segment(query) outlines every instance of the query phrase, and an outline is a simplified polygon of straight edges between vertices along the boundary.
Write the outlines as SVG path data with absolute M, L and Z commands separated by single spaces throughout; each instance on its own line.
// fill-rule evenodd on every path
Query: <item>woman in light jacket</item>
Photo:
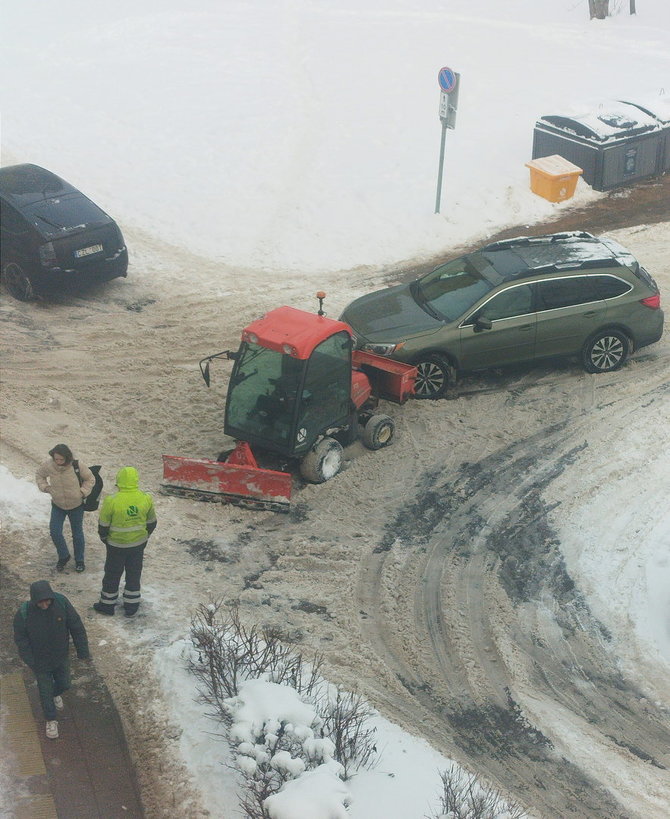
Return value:
M 69 518 L 73 542 L 76 571 L 81 572 L 85 570 L 84 556 L 85 544 L 83 525 L 84 510 L 83 501 L 93 488 L 95 483 L 94 474 L 84 465 L 77 461 L 79 477 L 74 468 L 72 451 L 64 444 L 58 444 L 49 451 L 50 458 L 39 467 L 36 474 L 36 482 L 40 491 L 50 494 L 52 502 L 50 524 L 50 535 L 58 554 L 57 570 L 62 572 L 71 556 L 63 534 L 65 518 Z

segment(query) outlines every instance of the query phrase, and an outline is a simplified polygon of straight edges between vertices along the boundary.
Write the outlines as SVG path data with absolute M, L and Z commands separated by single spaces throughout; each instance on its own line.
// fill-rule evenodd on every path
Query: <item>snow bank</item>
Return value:
M 29 525 L 44 526 L 48 525 L 50 510 L 50 499 L 48 495 L 39 491 L 33 479 L 23 478 L 15 478 L 4 465 L 0 465 L 0 518 L 8 530 L 23 528 Z

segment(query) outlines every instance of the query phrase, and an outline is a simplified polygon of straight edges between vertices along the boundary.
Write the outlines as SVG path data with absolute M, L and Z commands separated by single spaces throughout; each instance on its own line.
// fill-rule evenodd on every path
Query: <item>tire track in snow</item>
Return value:
M 432 720 L 443 749 L 458 748 L 457 758 L 484 773 L 541 816 L 610 817 L 627 815 L 631 794 L 601 772 L 600 781 L 585 772 L 578 754 L 573 758 L 557 727 L 531 711 L 534 697 L 573 717 L 573 723 L 605 753 L 634 769 L 647 817 L 670 796 L 670 779 L 663 763 L 670 743 L 669 715 L 647 701 L 618 671 L 605 628 L 594 618 L 566 570 L 557 538 L 549 525 L 541 492 L 579 456 L 597 413 L 599 424 L 609 424 L 614 439 L 641 401 L 661 401 L 670 386 L 663 370 L 646 373 L 645 388 L 633 396 L 621 397 L 461 469 L 454 475 L 426 475 L 424 494 L 399 513 L 375 553 L 369 557 L 359 578 L 358 602 L 367 615 L 360 621 L 364 634 L 404 687 L 406 696 L 380 690 L 379 695 L 409 723 Z M 403 585 L 394 566 L 395 552 L 410 550 L 415 572 Z

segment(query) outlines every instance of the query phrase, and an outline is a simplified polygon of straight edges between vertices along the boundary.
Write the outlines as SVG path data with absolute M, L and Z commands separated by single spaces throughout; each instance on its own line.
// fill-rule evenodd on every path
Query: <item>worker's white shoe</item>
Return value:
M 47 738 L 51 739 L 55 739 L 59 737 L 58 724 L 56 720 L 46 721 L 46 734 Z
M 53 700 L 54 702 L 55 708 L 60 711 L 64 709 L 64 704 L 63 700 L 61 696 L 54 696 Z

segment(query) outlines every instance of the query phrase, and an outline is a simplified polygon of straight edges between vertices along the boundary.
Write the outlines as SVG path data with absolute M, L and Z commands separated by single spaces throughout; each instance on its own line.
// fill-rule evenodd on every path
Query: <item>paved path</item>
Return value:
M 144 816 L 134 770 L 119 717 L 106 685 L 96 670 L 95 661 L 77 661 L 72 650 L 72 688 L 63 695 L 65 710 L 59 714 L 59 740 L 48 740 L 34 677 L 18 658 L 12 635 L 12 620 L 18 604 L 26 598 L 27 586 L 0 564 L 0 791 L 0 816 L 16 819 L 140 819 Z M 4 788 L 3 774 L 9 775 Z
M 64 694 L 65 710 L 59 714 L 59 740 L 48 740 L 44 733 L 44 721 L 35 684 L 30 673 L 15 672 L 2 676 L 3 746 L 10 750 L 17 819 L 118 819 L 141 819 L 143 815 L 136 780 L 119 717 L 106 687 L 91 664 L 81 664 L 74 671 L 73 688 Z
M 11 772 L 17 804 L 16 819 L 56 818 L 61 819 L 114 819 L 120 817 L 140 819 L 143 815 L 135 776 L 119 717 L 106 687 L 91 665 L 74 679 L 75 686 L 64 694 L 65 709 L 59 714 L 59 739 L 50 741 L 44 734 L 44 719 L 32 675 L 15 672 L 2 676 L 3 746 L 8 749 L 13 760 Z

